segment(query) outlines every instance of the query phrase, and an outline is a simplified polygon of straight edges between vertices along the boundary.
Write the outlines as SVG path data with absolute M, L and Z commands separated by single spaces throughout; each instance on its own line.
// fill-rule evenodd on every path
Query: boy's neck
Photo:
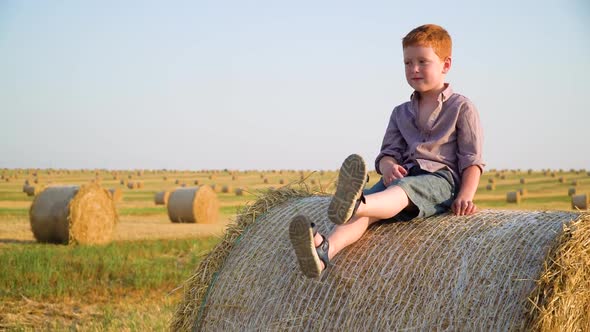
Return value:
M 424 101 L 437 101 L 440 95 L 445 89 L 447 85 L 444 82 L 440 87 L 432 89 L 428 91 L 423 92 L 419 92 L 420 98 Z

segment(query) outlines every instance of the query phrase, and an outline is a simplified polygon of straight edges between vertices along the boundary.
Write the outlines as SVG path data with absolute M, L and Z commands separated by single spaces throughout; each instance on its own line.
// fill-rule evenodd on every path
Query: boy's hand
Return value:
M 396 164 L 388 164 L 381 168 L 383 176 L 383 181 L 385 186 L 389 186 L 389 185 L 393 180 L 402 178 L 408 174 L 407 170 L 400 165 Z
M 451 207 L 452 210 L 454 214 L 460 216 L 469 215 L 473 214 L 477 212 L 477 208 L 476 206 L 471 199 L 468 199 L 461 196 L 458 196 L 454 201 Z

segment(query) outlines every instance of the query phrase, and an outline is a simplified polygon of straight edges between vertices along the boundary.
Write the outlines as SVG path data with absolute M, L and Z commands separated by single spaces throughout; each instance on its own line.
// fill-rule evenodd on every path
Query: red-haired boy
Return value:
M 362 158 L 354 153 L 346 159 L 341 166 L 336 191 L 328 208 L 328 218 L 336 225 L 328 237 L 315 232 L 313 223 L 304 215 L 297 215 L 290 223 L 289 234 L 302 272 L 309 277 L 317 277 L 329 265 L 330 259 L 347 246 L 359 240 L 371 224 L 395 217 L 406 220 L 417 217 L 426 217 L 452 210 L 455 215 L 469 215 L 478 211 L 473 201 L 484 165 L 482 157 L 482 131 L 477 110 L 469 99 L 454 92 L 444 78 L 451 68 L 452 41 L 447 31 L 438 25 L 428 24 L 416 28 L 407 34 L 402 41 L 406 80 L 414 90 L 409 100 L 393 109 L 380 151 L 375 161 L 376 170 L 382 176 L 379 182 L 369 190 L 364 190 L 367 179 L 367 168 Z

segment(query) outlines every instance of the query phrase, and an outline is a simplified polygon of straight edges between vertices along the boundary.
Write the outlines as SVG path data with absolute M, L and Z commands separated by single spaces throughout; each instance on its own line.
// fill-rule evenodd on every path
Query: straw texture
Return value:
M 48 187 L 36 196 L 30 208 L 29 214 L 32 231 L 36 239 L 41 242 L 68 244 L 102 244 L 110 242 L 115 225 L 118 221 L 118 217 L 114 203 L 108 190 L 102 188 L 97 184 L 89 184 L 81 187 L 75 186 L 56 186 Z
M 201 187 L 179 188 L 172 192 L 169 196 L 167 205 L 167 209 L 170 220 L 175 223 L 216 223 L 219 211 L 219 202 L 216 194 L 209 186 L 199 186 Z
M 341 252 L 333 261 L 334 265 L 324 272 L 319 279 L 308 279 L 301 274 L 288 238 L 288 223 L 296 214 L 305 213 L 317 224 L 320 232 L 327 234 L 334 226 L 327 221 L 326 212 L 330 198 L 314 196 L 287 200 L 285 204 L 266 205 L 265 213 L 239 217 L 236 225 L 202 263 L 186 287 L 184 300 L 177 310 L 171 326 L 173 330 L 231 331 L 242 330 L 363 330 L 519 330 L 535 328 L 548 331 L 557 326 L 566 326 L 566 331 L 588 330 L 590 301 L 589 270 L 590 232 L 588 215 L 570 212 L 483 211 L 470 217 L 456 217 L 448 214 L 406 222 L 383 223 L 371 228 L 361 240 Z M 563 308 L 563 314 L 555 314 L 555 307 Z M 578 309 L 568 309 L 571 303 L 575 303 Z

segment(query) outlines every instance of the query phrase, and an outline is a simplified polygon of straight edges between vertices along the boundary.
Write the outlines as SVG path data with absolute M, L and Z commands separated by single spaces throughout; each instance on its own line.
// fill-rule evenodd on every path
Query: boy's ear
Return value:
M 452 60 L 450 56 L 448 57 L 446 57 L 443 64 L 443 74 L 447 74 L 451 68 Z

